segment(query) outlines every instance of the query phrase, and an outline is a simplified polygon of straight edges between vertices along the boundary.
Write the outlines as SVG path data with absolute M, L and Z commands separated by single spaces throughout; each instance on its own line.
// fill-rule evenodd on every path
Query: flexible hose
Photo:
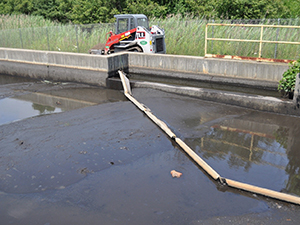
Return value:
M 248 184 L 221 177 L 215 170 L 211 167 L 199 156 L 184 142 L 173 133 L 167 125 L 153 114 L 149 108 L 139 102 L 133 97 L 131 93 L 130 82 L 122 71 L 118 71 L 123 85 L 124 91 L 124 95 L 143 112 L 158 126 L 172 139 L 183 149 L 186 153 L 190 157 L 205 171 L 215 180 L 217 180 L 224 184 L 229 185 L 227 186 L 262 195 L 268 197 L 300 205 L 300 197 L 295 196 L 275 191 L 269 189 L 263 188 Z

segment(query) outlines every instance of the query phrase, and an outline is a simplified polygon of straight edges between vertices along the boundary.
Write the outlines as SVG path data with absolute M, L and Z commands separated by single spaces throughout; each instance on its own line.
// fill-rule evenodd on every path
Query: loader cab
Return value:
M 149 25 L 147 17 L 143 14 L 123 14 L 121 15 L 117 15 L 113 16 L 116 18 L 116 34 L 119 34 L 123 32 L 128 31 L 139 26 L 145 27 L 148 31 L 149 29 Z

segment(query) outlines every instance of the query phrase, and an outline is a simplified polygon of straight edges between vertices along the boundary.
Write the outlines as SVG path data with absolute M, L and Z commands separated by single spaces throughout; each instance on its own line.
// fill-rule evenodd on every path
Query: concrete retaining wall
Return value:
M 284 71 L 288 68 L 288 64 L 282 63 L 269 63 L 237 60 L 215 59 L 211 59 L 200 57 L 165 55 L 150 55 L 138 53 L 120 53 L 107 56 L 83 54 L 16 49 L 0 48 L 0 73 L 34 78 L 85 83 L 102 86 L 109 86 L 113 79 L 106 79 L 115 75 L 120 68 L 126 72 L 178 79 L 183 79 L 196 80 L 210 82 L 234 84 L 242 86 L 251 86 L 260 87 L 268 89 L 276 89 Z M 273 98 L 247 97 L 246 95 L 193 88 L 150 84 L 146 83 L 136 83 L 135 87 L 143 87 L 154 88 L 165 91 L 202 98 L 202 99 L 241 106 L 258 110 L 287 114 L 300 116 L 299 101 L 290 102 L 286 102 Z M 300 84 L 299 77 L 297 81 Z
M 0 73 L 46 79 L 65 81 L 72 81 L 105 86 L 107 77 L 114 76 L 118 69 L 123 69 L 125 72 L 179 79 L 185 79 L 219 83 L 224 84 L 232 84 L 242 86 L 253 86 L 268 89 L 276 89 L 279 81 L 282 77 L 283 72 L 288 68 L 288 64 L 282 63 L 272 63 L 238 60 L 214 59 L 201 57 L 151 54 L 129 53 L 120 53 L 107 56 L 83 54 L 59 52 L 41 51 L 17 49 L 0 48 Z
M 150 75 L 183 79 L 190 79 L 202 81 L 226 84 L 236 84 L 242 86 L 254 86 L 269 89 L 276 89 L 284 71 L 288 70 L 288 64 L 284 63 L 274 63 L 238 60 L 215 59 L 210 58 L 186 56 L 168 55 L 146 55 L 140 56 L 137 54 L 129 53 L 129 72 Z
M 65 81 L 86 83 L 95 85 L 106 86 L 107 77 L 114 75 L 119 69 L 128 70 L 128 54 L 116 54 L 109 56 L 105 56 L 84 54 L 80 54 L 60 52 L 55 52 L 41 51 L 17 49 L 0 48 L 0 73 L 34 78 L 45 79 L 60 81 Z

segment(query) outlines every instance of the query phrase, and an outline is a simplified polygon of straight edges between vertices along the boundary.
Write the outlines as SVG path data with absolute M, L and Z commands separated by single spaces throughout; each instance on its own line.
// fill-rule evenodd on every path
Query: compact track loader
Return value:
M 157 53 L 166 54 L 165 35 L 164 30 L 155 25 L 149 28 L 148 18 L 142 14 L 122 14 L 120 15 L 115 15 L 116 21 L 116 30 L 114 34 L 112 31 L 106 34 L 106 38 L 107 42 L 105 44 L 100 43 L 95 46 L 91 49 L 89 51 L 90 54 L 98 54 L 105 55 L 117 52 L 125 51 L 129 51 L 149 53 Z

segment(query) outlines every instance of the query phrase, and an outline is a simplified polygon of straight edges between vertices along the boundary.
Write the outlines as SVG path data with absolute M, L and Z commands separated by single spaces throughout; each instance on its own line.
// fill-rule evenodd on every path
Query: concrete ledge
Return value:
M 300 116 L 300 110 L 294 105 L 292 101 L 285 101 L 272 97 L 267 97 L 261 96 L 236 93 L 224 91 L 220 91 L 208 89 L 189 87 L 175 86 L 171 85 L 156 83 L 135 81 L 137 82 L 131 82 L 133 88 L 150 88 L 162 91 L 199 98 L 205 100 L 226 104 L 234 105 L 256 110 L 269 112 L 290 115 Z
M 238 77 L 224 76 L 216 75 L 212 75 L 200 73 L 185 72 L 181 72 L 169 70 L 150 69 L 150 68 L 137 67 L 129 66 L 129 73 L 137 74 L 141 74 L 147 76 L 162 78 L 169 78 L 181 80 L 198 81 L 210 83 L 220 84 L 227 85 L 225 84 L 231 85 L 235 85 L 243 87 L 250 87 L 261 88 L 267 90 L 277 90 L 278 85 L 278 81 L 272 81 L 253 79 Z
M 251 86 L 256 86 L 269 89 L 277 88 L 278 82 L 282 77 L 282 75 L 288 68 L 288 64 L 284 63 L 263 62 L 236 60 L 217 59 L 200 57 L 169 55 L 151 55 L 135 53 L 129 53 L 129 73 L 139 73 L 147 75 L 152 75 L 168 77 L 176 77 L 180 79 L 191 79 L 209 82 L 227 83 Z

